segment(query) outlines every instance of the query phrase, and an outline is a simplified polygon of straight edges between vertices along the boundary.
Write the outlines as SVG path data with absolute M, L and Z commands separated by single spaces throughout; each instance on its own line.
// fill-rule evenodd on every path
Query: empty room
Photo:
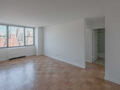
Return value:
M 120 28 L 120 0 L 0 0 L 0 90 L 120 90 Z

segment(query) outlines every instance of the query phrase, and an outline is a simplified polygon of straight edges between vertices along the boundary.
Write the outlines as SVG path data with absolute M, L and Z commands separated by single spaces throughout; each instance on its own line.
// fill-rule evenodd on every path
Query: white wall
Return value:
M 98 39 L 97 41 L 98 37 L 98 33 L 94 30 L 93 32 L 92 30 L 92 55 L 93 53 L 92 57 L 93 57 L 92 61 L 93 63 L 96 59 L 97 61 L 98 55 L 98 51 L 97 47 L 98 49 L 97 43 L 98 45 Z
M 105 79 L 115 82 L 120 84 L 120 0 L 104 0 L 107 2 L 104 2 L 105 6 L 105 13 L 106 19 L 105 17 L 106 21 L 105 19 L 106 23 L 105 21 L 106 27 L 106 33 L 107 31 L 106 36 L 107 36 L 106 41 L 106 59 L 105 64 L 106 62 L 105 66 L 106 64 L 105 69 Z
M 92 63 L 92 57 L 93 59 L 92 54 L 92 30 L 88 28 L 85 28 L 85 60 L 88 62 Z
M 44 49 L 44 27 L 37 27 L 35 31 L 35 41 L 36 53 L 37 57 L 39 55 L 43 55 L 44 53 L 43 49 L 44 51 L 43 47 Z
M 105 17 L 103 16 L 99 17 L 97 17 L 87 18 L 85 19 L 86 25 L 87 28 L 90 29 L 94 29 L 105 28 Z
M 58 59 L 59 60 L 72 64 L 80 67 L 85 68 L 85 64 L 84 47 L 84 22 L 82 19 L 81 21 L 69 23 L 63 24 L 62 25 L 50 26 L 46 27 L 44 33 L 44 54 L 47 56 Z
M 16 57 L 19 56 L 25 56 L 23 55 L 28 56 L 35 55 L 35 47 L 33 46 L 28 46 L 30 47 L 25 47 L 11 48 L 6 48 L 0 49 L 0 61 L 4 61 L 9 59 L 10 58 Z

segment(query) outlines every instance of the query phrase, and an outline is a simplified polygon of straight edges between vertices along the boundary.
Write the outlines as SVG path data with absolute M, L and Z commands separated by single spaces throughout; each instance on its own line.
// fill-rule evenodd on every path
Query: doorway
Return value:
M 105 65 L 105 29 L 103 28 L 101 29 L 96 29 L 92 30 L 92 63 L 103 65 Z

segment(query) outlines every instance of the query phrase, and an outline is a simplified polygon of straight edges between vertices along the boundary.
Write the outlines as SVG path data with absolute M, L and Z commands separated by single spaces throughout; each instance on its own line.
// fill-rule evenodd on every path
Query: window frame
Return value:
M 25 43 L 24 43 L 24 45 L 21 46 L 9 46 L 9 31 L 10 30 L 9 27 L 20 27 L 20 28 L 23 28 L 23 32 L 24 32 L 24 27 L 21 26 L 16 26 L 15 25 L 13 26 L 13 25 L 10 25 L 8 26 L 8 37 L 7 40 L 8 40 L 8 44 L 7 45 L 8 45 L 8 48 L 13 48 L 13 47 L 24 47 L 25 46 Z M 26 38 L 24 37 L 24 38 Z M 25 40 L 25 39 L 24 39 Z M 25 41 L 24 42 L 25 42 Z
M 2 25 L 6 26 L 6 31 L 7 35 L 6 40 L 7 38 L 7 46 L 5 47 L 0 47 L 0 49 L 9 48 L 14 48 L 23 47 L 34 46 L 35 44 L 35 27 L 24 26 L 20 25 L 6 24 L 1 24 L 0 22 L 0 25 Z M 9 42 L 9 26 L 18 27 L 22 27 L 24 31 L 24 45 L 22 46 L 14 46 L 10 47 L 8 46 Z M 26 41 L 25 32 L 25 28 L 32 28 L 33 30 L 33 44 L 29 45 L 26 45 Z
M 29 45 L 26 45 L 26 37 L 25 28 L 32 28 L 30 27 L 25 27 L 24 30 L 24 44 L 25 42 L 24 46 L 34 46 L 35 44 L 35 28 L 33 28 L 33 44 Z

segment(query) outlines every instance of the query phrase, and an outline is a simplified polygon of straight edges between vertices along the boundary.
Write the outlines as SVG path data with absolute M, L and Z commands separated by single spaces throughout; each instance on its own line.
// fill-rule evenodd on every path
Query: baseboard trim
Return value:
M 56 60 L 57 60 L 70 64 L 75 66 L 81 68 L 85 69 L 86 68 L 85 65 L 81 65 L 75 64 L 68 62 L 67 62 L 64 60 L 60 58 L 52 56 L 46 55 L 44 56 L 47 56 Z
M 19 57 L 15 57 L 8 59 L 11 60 L 22 58 L 25 58 L 27 56 L 17 56 Z
M 105 75 L 104 79 L 111 82 L 115 83 L 120 85 L 120 81 L 118 79 L 114 79 L 110 77 L 106 76 Z

